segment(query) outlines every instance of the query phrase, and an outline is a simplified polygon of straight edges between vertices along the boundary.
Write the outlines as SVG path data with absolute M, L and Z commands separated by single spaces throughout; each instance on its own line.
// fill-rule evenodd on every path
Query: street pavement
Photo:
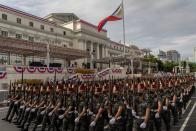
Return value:
M 171 131 L 196 131 L 196 92 L 195 92 L 192 97 L 187 106 L 187 108 L 184 113 L 182 118 L 177 126 L 172 126 L 172 127 Z M 6 114 L 7 108 L 0 108 L 0 127 L 0 131 L 20 131 L 20 129 L 19 129 L 12 123 L 11 123 L 4 121 L 1 120 Z M 165 131 L 163 122 L 162 124 L 163 130 L 161 131 Z

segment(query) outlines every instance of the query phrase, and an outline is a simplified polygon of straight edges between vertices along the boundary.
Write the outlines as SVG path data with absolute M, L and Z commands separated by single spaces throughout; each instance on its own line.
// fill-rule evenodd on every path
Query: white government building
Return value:
M 71 67 L 69 66 L 92 68 L 104 68 L 108 67 L 108 64 L 100 63 L 94 64 L 93 61 L 98 60 L 104 58 L 108 58 L 122 54 L 124 51 L 124 47 L 122 44 L 115 42 L 111 40 L 107 36 L 107 31 L 103 29 L 100 33 L 97 30 L 97 26 L 83 20 L 82 20 L 72 13 L 52 13 L 43 18 L 38 17 L 28 13 L 5 6 L 0 4 L 0 64 L 29 66 L 33 62 L 38 62 L 38 63 L 46 66 L 57 65 L 63 67 Z M 129 52 L 142 52 L 139 48 L 133 45 L 131 46 L 126 46 L 126 53 L 129 54 Z

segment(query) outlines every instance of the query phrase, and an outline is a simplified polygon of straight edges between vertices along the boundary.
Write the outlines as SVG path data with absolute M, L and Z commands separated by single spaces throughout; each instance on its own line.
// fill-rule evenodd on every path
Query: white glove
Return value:
M 95 121 L 92 121 L 90 125 L 90 127 L 94 127 L 96 123 Z
M 31 108 L 27 108 L 26 111 L 29 111 L 30 109 Z
M 14 102 L 15 105 L 19 104 L 18 103 L 18 101 Z
M 155 116 L 155 118 L 160 118 L 160 117 L 159 113 L 156 113 Z
M 174 101 L 171 105 L 174 107 L 175 105 Z
M 180 102 L 183 102 L 182 98 L 181 100 L 180 98 Z
M 41 113 L 41 115 L 45 114 L 45 110 L 44 109 Z
M 93 115 L 93 112 L 89 111 L 88 114 L 89 115 Z
M 126 107 L 127 109 L 131 109 L 131 108 L 128 104 Z
M 140 123 L 140 128 L 144 129 L 145 127 L 146 129 L 146 123 L 144 121 L 141 125 Z
M 79 118 L 78 116 L 75 120 L 75 123 L 78 123 L 79 122 Z
M 167 106 L 163 106 L 163 110 L 166 111 L 167 110 Z
M 116 121 L 114 117 L 108 122 L 112 125 L 113 125 Z
M 20 106 L 20 109 L 24 109 L 25 106 Z
M 64 118 L 64 114 L 62 115 L 61 115 L 57 118 L 62 119 Z
M 31 112 L 35 112 L 35 108 L 34 107 L 31 111 Z
M 48 115 L 48 116 L 52 116 L 53 112 L 50 112 Z
M 135 116 L 136 116 L 136 112 L 133 110 L 132 111 L 132 115 Z

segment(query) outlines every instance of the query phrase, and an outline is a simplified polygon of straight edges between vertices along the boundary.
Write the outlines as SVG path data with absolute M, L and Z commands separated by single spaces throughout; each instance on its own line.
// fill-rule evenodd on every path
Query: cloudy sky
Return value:
M 159 49 L 165 50 L 174 49 L 178 50 L 182 54 L 183 58 L 189 57 L 189 58 L 193 59 L 193 47 L 196 47 L 196 0 L 124 0 L 125 6 L 125 15 L 126 37 L 126 42 L 135 44 L 141 48 L 150 48 L 154 54 L 157 54 Z M 96 25 L 97 25 L 100 20 L 106 16 L 111 14 L 118 6 L 121 2 L 121 0 L 0 0 L 0 3 L 8 6 L 16 8 L 21 10 L 38 16 L 43 17 L 48 14 L 54 12 L 71 12 L 75 13 L 78 17 Z M 109 23 L 104 27 L 108 30 L 108 36 L 113 40 L 118 42 L 123 39 L 122 30 L 122 20 L 117 22 Z

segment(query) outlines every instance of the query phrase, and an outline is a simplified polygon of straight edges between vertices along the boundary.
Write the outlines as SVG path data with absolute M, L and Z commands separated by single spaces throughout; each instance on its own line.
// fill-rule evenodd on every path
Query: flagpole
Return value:
M 123 37 L 124 51 L 124 57 L 126 53 L 125 46 L 126 48 L 125 43 L 126 39 L 125 34 L 125 18 L 124 11 L 125 13 L 124 8 L 124 0 L 122 0 L 123 14 Z

